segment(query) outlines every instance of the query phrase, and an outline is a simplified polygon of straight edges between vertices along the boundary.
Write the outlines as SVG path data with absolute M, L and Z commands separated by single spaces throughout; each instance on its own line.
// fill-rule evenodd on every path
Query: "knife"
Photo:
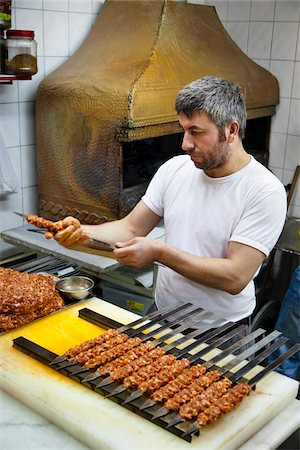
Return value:
M 116 247 L 108 243 L 93 238 L 89 238 L 83 243 L 79 245 L 85 245 L 86 242 L 90 244 L 91 245 L 87 245 L 87 247 L 96 249 L 101 250 L 108 251 L 112 252 Z M 38 229 L 28 229 L 28 231 L 44 234 L 44 232 L 48 230 L 44 228 L 40 228 L 35 225 Z M 28 215 L 27 215 L 14 211 L 15 214 L 21 217 L 27 221 L 28 221 Z

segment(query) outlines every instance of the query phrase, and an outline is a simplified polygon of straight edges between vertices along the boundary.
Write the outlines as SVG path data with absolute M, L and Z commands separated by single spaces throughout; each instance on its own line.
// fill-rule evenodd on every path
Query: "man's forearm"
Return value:
M 185 277 L 195 282 L 206 286 L 225 291 L 234 295 L 239 293 L 249 283 L 257 269 L 263 261 L 264 257 L 261 253 L 254 249 L 245 246 L 241 246 L 241 250 L 240 255 L 236 255 L 223 258 L 210 258 L 197 256 L 181 250 L 166 243 L 158 243 L 157 258 L 158 262 L 170 268 Z
M 133 231 L 128 227 L 126 225 L 122 219 L 111 222 L 107 222 L 99 225 L 82 225 L 83 230 L 91 237 L 114 245 L 118 242 L 126 241 L 131 239 L 135 236 Z

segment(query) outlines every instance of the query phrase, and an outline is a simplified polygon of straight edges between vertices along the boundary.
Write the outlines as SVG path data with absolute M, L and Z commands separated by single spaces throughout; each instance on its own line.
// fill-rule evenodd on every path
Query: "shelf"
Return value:
M 12 84 L 13 81 L 20 80 L 31 80 L 32 78 L 32 76 L 20 76 L 14 75 L 0 74 L 0 83 L 7 84 Z

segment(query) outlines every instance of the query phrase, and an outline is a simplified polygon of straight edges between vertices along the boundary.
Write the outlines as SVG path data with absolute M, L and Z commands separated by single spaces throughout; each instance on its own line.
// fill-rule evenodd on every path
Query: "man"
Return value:
M 186 154 L 172 158 L 159 168 L 142 199 L 132 211 L 123 219 L 95 226 L 87 225 L 81 226 L 78 220 L 71 218 L 64 219 L 64 230 L 56 234 L 55 238 L 62 246 L 71 247 L 83 242 L 88 236 L 117 245 L 114 257 L 121 263 L 139 268 L 155 261 L 160 263 L 156 291 L 156 304 L 158 308 L 189 301 L 236 323 L 250 316 L 255 307 L 255 295 L 253 279 L 276 242 L 284 225 L 286 210 L 286 195 L 283 185 L 274 175 L 245 151 L 242 144 L 246 123 L 246 111 L 244 99 L 239 86 L 217 77 L 205 77 L 189 84 L 180 91 L 176 100 L 176 108 L 184 134 L 182 147 Z M 164 218 L 165 242 L 144 237 Z

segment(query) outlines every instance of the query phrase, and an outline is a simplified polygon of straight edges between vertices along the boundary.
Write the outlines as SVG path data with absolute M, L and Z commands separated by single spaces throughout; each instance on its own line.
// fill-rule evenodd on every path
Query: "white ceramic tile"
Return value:
M 0 104 L 3 103 L 14 102 L 18 102 L 18 81 L 17 81 L 12 84 L 4 84 L 0 83 Z
M 276 2 L 275 15 L 275 21 L 299 21 L 300 11 L 300 4 L 299 0 L 286 0 L 282 1 L 282 0 Z
M 249 31 L 248 54 L 251 58 L 255 58 L 266 59 L 270 58 L 271 46 L 272 33 L 273 25 L 271 22 L 251 22 L 250 25 Z
M 270 67 L 270 71 L 275 75 L 279 82 L 280 90 L 280 97 L 289 97 L 291 96 L 293 76 L 294 63 L 293 61 L 271 60 Z
M 206 3 L 208 5 L 215 6 L 216 11 L 218 16 L 221 21 L 225 21 L 227 20 L 228 4 L 229 2 L 226 0 L 221 0 L 217 1 L 213 0 L 207 0 Z
M 7 149 L 7 155 L 9 158 L 13 168 L 15 176 L 17 179 L 18 186 L 17 184 L 16 188 L 16 192 L 20 190 L 22 185 L 21 164 L 21 160 L 20 147 L 12 147 Z
M 68 60 L 68 57 L 45 57 L 45 62 L 44 60 L 45 66 L 45 76 L 47 76 L 56 69 L 60 66 L 66 61 Z
M 295 190 L 291 199 L 291 205 L 296 205 L 300 206 L 300 183 L 297 183 Z M 290 184 L 292 182 L 294 175 L 295 170 L 289 170 L 287 169 L 283 171 L 283 181 L 284 185 Z M 293 215 L 291 210 L 292 208 L 289 209 L 289 215 Z
M 72 12 L 91 13 L 92 13 L 92 0 L 69 0 L 69 11 Z
M 226 28 L 228 33 L 232 39 L 245 54 L 247 51 L 248 32 L 249 28 L 249 22 L 228 22 Z
M 298 30 L 298 38 L 297 43 L 296 58 L 297 61 L 300 61 L 300 30 Z M 300 29 L 300 26 L 299 27 Z
M 21 147 L 22 181 L 22 187 L 31 187 L 37 185 L 37 167 L 36 146 L 24 146 Z
M 13 0 L 15 1 L 11 4 L 16 8 L 20 8 L 35 9 L 43 9 L 43 0 Z
M 22 212 L 22 191 L 12 194 L 7 195 L 5 198 L 0 200 L 0 232 L 14 227 L 21 226 L 23 222 L 22 218 L 14 214 L 13 211 L 18 211 Z
M 228 7 L 227 20 L 230 21 L 245 21 L 249 20 L 250 16 L 250 9 L 251 1 L 243 0 L 230 0 L 228 3 Z
M 286 134 L 272 132 L 270 135 L 269 156 L 269 165 L 273 167 L 279 168 L 283 168 L 284 164 L 285 153 L 286 141 Z
M 38 192 L 36 187 L 29 187 L 23 189 L 23 205 L 25 213 L 36 214 L 38 214 L 39 208 L 39 201 Z
M 269 167 L 269 168 L 272 173 L 281 181 L 282 181 L 283 173 L 283 169 L 271 166 L 270 164 Z
M 275 0 L 262 0 L 258 1 L 252 1 L 251 3 L 251 7 L 250 20 L 257 21 L 273 21 L 274 17 L 275 4 Z
M 293 83 L 292 94 L 292 98 L 296 99 L 294 98 L 300 99 L 300 62 L 296 62 L 295 65 Z
M 300 136 L 300 119 L 299 121 L 300 115 L 300 100 L 296 99 L 295 100 L 291 99 L 290 113 L 288 131 L 289 134 Z
M 69 0 L 43 0 L 44 8 L 44 10 L 63 11 L 68 11 L 68 4 Z
M 8 103 L 6 104 L 2 104 L 0 108 L 0 132 L 4 140 L 6 147 L 15 147 L 20 145 L 19 122 L 19 112 L 17 103 Z
M 19 102 L 20 116 L 20 142 L 22 146 L 35 144 L 35 102 Z
M 285 153 L 284 169 L 290 169 L 295 170 L 296 166 L 299 165 L 300 167 L 300 136 L 298 136 L 288 135 L 287 137 L 286 154 Z
M 78 49 L 85 39 L 89 33 L 91 29 L 92 23 L 92 18 L 90 14 L 70 13 L 69 16 L 69 54 L 71 55 Z
M 298 28 L 298 24 L 293 22 L 279 22 L 274 24 L 273 37 L 272 42 L 271 59 L 288 60 L 294 60 L 295 56 L 296 48 L 297 36 Z
M 29 101 L 34 101 L 36 96 L 36 92 L 39 85 L 45 75 L 44 68 L 44 57 L 38 57 L 38 70 L 37 74 L 33 75 L 31 80 L 25 81 L 19 81 L 19 100 L 20 102 Z
M 104 0 L 92 0 L 92 10 L 93 14 L 97 14 L 100 12 L 102 5 L 103 7 Z
M 15 13 L 16 15 L 16 25 L 17 29 L 34 30 L 34 37 L 37 43 L 37 52 L 38 56 L 43 55 L 44 51 L 43 32 L 43 12 L 40 10 L 21 9 L 17 9 Z
M 288 125 L 288 121 L 290 105 L 291 102 L 290 99 L 284 98 L 280 98 L 280 102 L 278 106 L 276 108 L 276 114 L 272 117 L 271 126 L 271 131 L 273 132 L 282 133 L 286 133 L 287 131 Z
M 68 56 L 69 43 L 68 42 L 68 13 L 63 12 L 49 11 L 44 11 L 44 56 Z
M 253 59 L 256 63 L 267 70 L 269 70 L 270 64 L 270 60 L 268 59 Z

